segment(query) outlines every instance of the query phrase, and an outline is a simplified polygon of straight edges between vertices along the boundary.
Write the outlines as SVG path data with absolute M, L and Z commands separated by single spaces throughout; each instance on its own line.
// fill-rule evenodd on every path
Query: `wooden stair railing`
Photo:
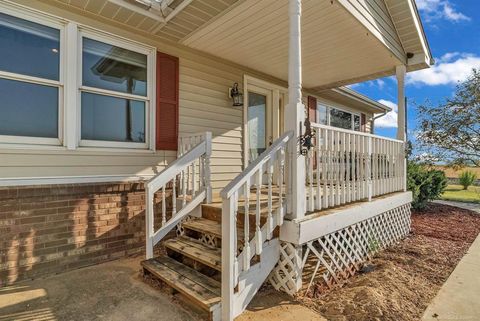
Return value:
M 222 237 L 221 241 L 222 261 L 222 306 L 222 320 L 227 321 L 232 320 L 244 311 L 247 305 L 256 293 L 278 261 L 280 250 L 279 240 L 274 234 L 275 229 L 283 224 L 284 215 L 289 197 L 288 163 L 286 163 L 287 144 L 294 135 L 291 131 L 284 134 L 270 146 L 237 177 L 233 180 L 221 191 L 222 203 Z M 251 203 L 255 204 L 255 225 L 250 227 L 249 215 L 243 215 L 244 222 L 236 222 L 240 212 L 249 213 Z M 261 209 L 261 198 L 264 190 L 266 190 L 267 198 L 266 211 Z M 255 191 L 254 200 L 250 200 L 252 187 Z M 243 247 L 238 247 L 238 239 L 243 239 Z M 275 192 L 278 196 L 275 201 L 275 209 L 272 205 Z
M 210 180 L 210 161 L 212 141 L 212 135 L 210 131 L 202 134 L 196 134 L 180 137 L 179 142 L 179 157 L 161 172 L 146 183 L 146 255 L 147 259 L 153 258 L 153 247 L 162 239 L 199 205 L 206 200 L 207 203 L 211 202 L 212 194 Z M 161 195 L 161 227 L 155 231 L 154 226 L 154 205 L 155 193 L 160 191 Z M 167 187 L 171 188 L 171 214 L 168 218 L 167 207 Z M 177 188 L 178 187 L 179 195 L 177 195 Z

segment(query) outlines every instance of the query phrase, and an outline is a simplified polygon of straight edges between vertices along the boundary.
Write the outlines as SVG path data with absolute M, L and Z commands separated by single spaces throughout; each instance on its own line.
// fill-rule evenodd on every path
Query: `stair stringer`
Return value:
M 233 313 L 235 318 L 242 313 L 266 280 L 278 262 L 280 255 L 280 243 L 279 239 L 274 239 L 264 243 L 264 244 L 260 258 L 260 263 L 254 265 L 247 271 L 239 275 L 238 291 L 234 294 Z

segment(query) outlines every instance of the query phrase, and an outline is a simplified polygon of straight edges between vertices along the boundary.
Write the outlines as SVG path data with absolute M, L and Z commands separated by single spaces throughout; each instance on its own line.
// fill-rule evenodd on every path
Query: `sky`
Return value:
M 416 0 L 430 47 L 436 63 L 430 69 L 409 73 L 406 79 L 406 95 L 408 99 L 408 131 L 409 139 L 414 138 L 417 125 L 417 117 L 416 106 L 428 100 L 433 104 L 438 104 L 453 95 L 457 83 L 466 79 L 471 72 L 472 68 L 480 69 L 480 0 Z M 353 89 L 394 109 L 395 110 L 375 122 L 375 134 L 392 137 L 396 137 L 397 113 L 397 86 L 395 77 L 388 77 L 350 86 Z

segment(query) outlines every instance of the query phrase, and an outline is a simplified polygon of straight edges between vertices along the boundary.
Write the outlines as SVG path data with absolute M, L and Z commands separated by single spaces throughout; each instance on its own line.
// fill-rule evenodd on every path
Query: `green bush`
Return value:
M 413 193 L 413 200 L 412 207 L 416 209 L 424 209 L 429 201 L 439 198 L 447 186 L 447 180 L 444 172 L 438 170 L 430 169 L 423 165 L 411 162 L 409 162 L 407 169 L 407 181 L 408 189 Z
M 464 190 L 467 190 L 469 186 L 470 186 L 476 181 L 477 177 L 475 173 L 471 171 L 465 170 L 467 171 L 463 171 L 459 176 L 459 180 L 461 185 L 463 186 Z

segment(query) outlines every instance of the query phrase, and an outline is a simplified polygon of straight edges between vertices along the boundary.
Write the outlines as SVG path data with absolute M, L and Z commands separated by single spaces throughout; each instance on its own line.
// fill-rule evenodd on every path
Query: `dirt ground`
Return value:
M 302 304 L 318 312 L 327 319 L 331 321 L 418 321 L 426 308 L 480 232 L 480 215 L 466 210 L 439 204 L 431 204 L 425 212 L 412 212 L 412 231 L 409 237 L 392 247 L 378 254 L 370 263 L 374 270 L 367 273 L 360 273 L 347 281 L 342 287 L 323 294 L 314 293 L 307 296 L 301 296 L 297 298 Z

